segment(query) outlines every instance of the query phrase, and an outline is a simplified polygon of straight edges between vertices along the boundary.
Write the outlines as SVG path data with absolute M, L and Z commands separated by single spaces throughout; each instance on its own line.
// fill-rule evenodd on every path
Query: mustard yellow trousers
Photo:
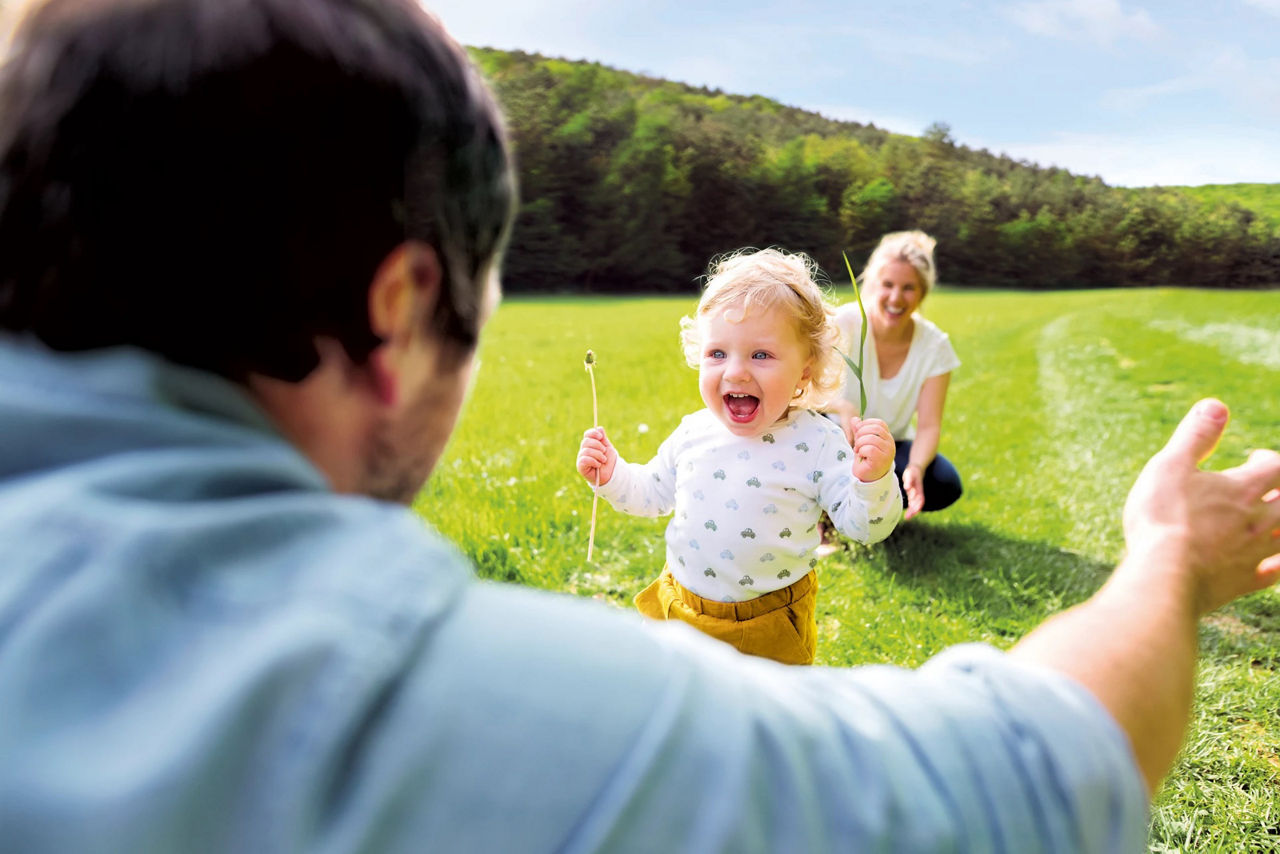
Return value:
M 745 602 L 721 602 L 703 598 L 681 586 L 665 567 L 660 576 L 633 599 L 637 608 L 644 616 L 662 620 L 675 619 L 689 624 L 712 637 L 730 644 L 743 653 L 772 659 L 787 664 L 813 664 L 816 647 L 816 598 L 818 583 L 816 571 L 812 571 L 789 586 Z

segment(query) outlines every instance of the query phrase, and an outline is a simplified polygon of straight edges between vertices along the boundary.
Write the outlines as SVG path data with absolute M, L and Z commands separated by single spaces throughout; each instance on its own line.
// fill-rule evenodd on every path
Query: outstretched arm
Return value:
M 1211 454 L 1227 423 L 1228 411 L 1221 402 L 1212 399 L 1199 402 L 1179 425 L 1169 443 L 1148 462 L 1130 493 L 1123 512 L 1127 555 L 1102 589 L 1086 602 L 1045 622 L 1012 650 L 1012 655 L 1065 672 L 1095 694 L 1129 736 L 1139 767 L 1154 792 L 1179 751 L 1189 716 L 1197 654 L 1197 622 L 1201 616 L 1237 597 L 1265 587 L 1280 579 L 1280 453 L 1258 450 L 1242 465 L 1220 473 L 1201 471 L 1197 465 Z

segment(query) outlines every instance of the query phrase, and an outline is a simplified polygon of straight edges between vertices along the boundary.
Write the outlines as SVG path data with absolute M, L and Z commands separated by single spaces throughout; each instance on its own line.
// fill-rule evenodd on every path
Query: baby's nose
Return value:
M 734 381 L 740 381 L 750 379 L 749 363 L 747 360 L 737 357 L 731 357 L 728 361 L 725 373 L 727 378 Z

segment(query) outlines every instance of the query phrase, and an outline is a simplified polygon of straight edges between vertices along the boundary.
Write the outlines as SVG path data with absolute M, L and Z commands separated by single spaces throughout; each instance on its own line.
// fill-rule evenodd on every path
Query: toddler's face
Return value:
M 800 338 L 794 321 L 783 309 L 751 307 L 744 316 L 741 306 L 730 306 L 698 318 L 701 347 L 699 382 L 701 396 L 708 409 L 735 435 L 751 437 L 764 434 L 785 415 L 798 390 L 808 382 L 813 363 L 807 343 Z

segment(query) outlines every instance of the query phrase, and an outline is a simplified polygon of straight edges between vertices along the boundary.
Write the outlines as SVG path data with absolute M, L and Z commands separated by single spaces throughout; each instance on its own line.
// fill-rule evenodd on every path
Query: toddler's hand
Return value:
M 854 436 L 853 446 L 855 457 L 853 468 L 853 475 L 863 482 L 872 482 L 882 477 L 892 469 L 894 461 L 895 444 L 885 422 L 880 419 L 861 419 L 855 416 L 849 419 L 849 430 Z
M 593 427 L 585 432 L 579 451 L 576 464 L 577 470 L 590 484 L 602 486 L 608 483 L 614 471 L 618 457 L 617 453 L 607 437 L 603 427 Z

